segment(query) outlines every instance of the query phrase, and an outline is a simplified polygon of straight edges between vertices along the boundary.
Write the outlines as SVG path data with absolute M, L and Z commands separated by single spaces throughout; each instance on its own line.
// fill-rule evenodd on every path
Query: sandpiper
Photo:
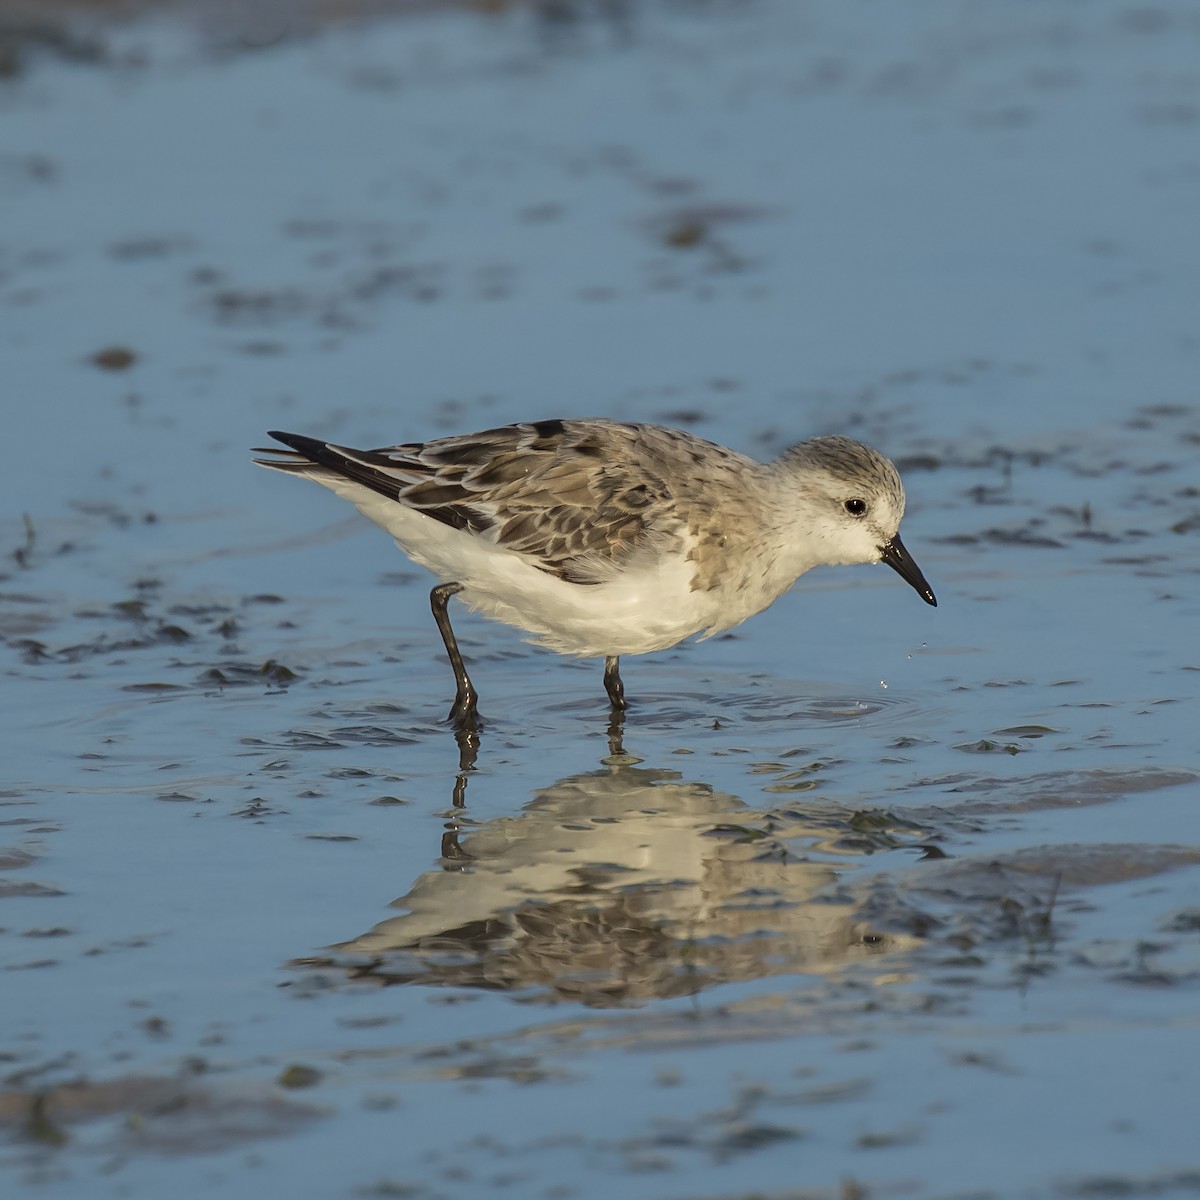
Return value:
M 898 535 L 906 498 L 899 475 L 890 460 L 860 442 L 841 436 L 812 437 L 767 464 L 677 429 L 593 418 L 517 423 L 481 432 L 364 451 L 296 434 L 271 431 L 289 450 L 256 450 L 278 457 L 254 460 L 263 466 L 313 479 L 350 501 L 440 581 L 431 591 L 431 606 L 455 675 L 457 696 L 448 718 L 462 729 L 477 726 L 477 694 L 464 665 L 448 615 L 448 599 L 456 594 L 471 609 L 529 632 L 533 641 L 560 653 L 605 659 L 604 682 L 613 710 L 626 708 L 618 658 L 672 647 L 690 636 L 710 637 L 765 609 L 806 572 L 817 565 L 885 562 L 934 607 L 935 595 Z

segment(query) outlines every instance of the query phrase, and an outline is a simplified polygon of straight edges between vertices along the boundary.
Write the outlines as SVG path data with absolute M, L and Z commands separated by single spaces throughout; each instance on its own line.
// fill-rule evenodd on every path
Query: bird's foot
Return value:
M 611 708 L 614 713 L 624 713 L 627 708 L 624 687 L 619 672 L 619 659 L 613 655 L 606 659 L 604 674 L 604 684 L 610 703 Z
M 473 687 L 459 688 L 454 704 L 447 717 L 447 722 L 455 727 L 456 732 L 463 734 L 475 734 L 483 727 L 484 722 L 478 711 L 477 703 L 478 697 Z

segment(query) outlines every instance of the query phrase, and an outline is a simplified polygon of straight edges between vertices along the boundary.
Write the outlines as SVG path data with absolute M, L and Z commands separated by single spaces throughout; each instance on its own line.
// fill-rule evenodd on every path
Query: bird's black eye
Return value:
M 867 511 L 868 506 L 865 500 L 856 497 L 846 500 L 844 504 L 845 510 L 851 515 L 857 517 L 863 516 Z

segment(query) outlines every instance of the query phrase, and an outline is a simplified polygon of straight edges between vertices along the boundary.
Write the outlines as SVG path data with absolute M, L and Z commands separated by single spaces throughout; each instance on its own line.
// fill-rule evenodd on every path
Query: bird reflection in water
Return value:
M 518 815 L 471 824 L 466 818 L 466 790 L 479 748 L 478 731 L 460 731 L 452 813 L 442 840 L 440 869 L 425 873 L 391 906 L 403 911 L 323 955 L 293 965 L 341 969 L 352 979 L 384 985 L 458 986 L 534 994 L 542 1001 L 571 1001 L 601 1008 L 693 994 L 719 983 L 797 972 L 826 973 L 897 947 L 896 936 L 876 933 L 829 892 L 845 868 L 797 854 L 828 834 L 828 824 L 806 829 L 789 820 L 785 839 L 776 835 L 769 820 L 736 797 L 684 779 L 674 770 L 647 767 L 623 749 L 623 715 L 614 714 L 608 729 L 609 752 L 596 771 L 569 776 L 537 792 Z

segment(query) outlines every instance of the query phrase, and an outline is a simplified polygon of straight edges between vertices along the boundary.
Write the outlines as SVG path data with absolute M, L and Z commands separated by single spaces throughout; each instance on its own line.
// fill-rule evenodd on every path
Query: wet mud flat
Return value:
M 569 20 L 518 4 L 326 26 L 229 55 L 199 26 L 151 12 L 63 29 L 101 46 L 90 60 L 31 43 L 2 87 L 0 334 L 14 397 L 0 515 L 0 664 L 6 770 L 0 784 L 0 1181 L 45 1196 L 245 1195 L 679 1197 L 1194 1195 L 1200 1187 L 1193 1118 L 1200 952 L 1200 761 L 1196 740 L 1200 544 L 1192 219 L 1198 190 L 1189 8 L 1049 5 L 1045 17 L 945 3 L 869 27 L 829 5 L 567 5 Z M 458 627 L 487 722 L 476 744 L 443 724 L 453 691 L 419 570 L 334 499 L 250 468 L 247 450 L 277 425 L 364 444 L 581 412 L 667 422 L 765 457 L 814 432 L 857 435 L 896 459 L 910 495 L 904 535 L 940 596 L 933 613 L 881 570 L 823 570 L 731 635 L 623 664 L 630 714 L 612 724 L 595 664 L 560 660 L 468 616 Z

